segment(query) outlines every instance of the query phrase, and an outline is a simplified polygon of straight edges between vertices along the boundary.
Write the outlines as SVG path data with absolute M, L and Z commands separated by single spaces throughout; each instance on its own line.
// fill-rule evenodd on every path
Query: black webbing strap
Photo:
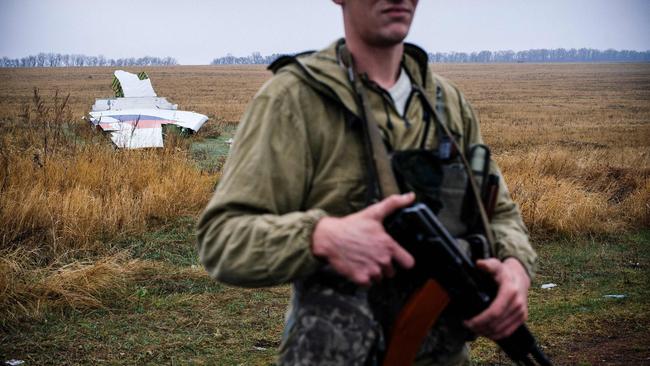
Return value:
M 434 115 L 434 119 L 441 131 L 445 133 L 457 150 L 468 176 L 470 188 L 474 197 L 486 238 L 491 248 L 494 248 L 494 237 L 490 227 L 486 211 L 482 201 L 481 195 L 479 191 L 478 186 L 464 151 L 459 147 L 458 143 L 446 124 L 443 115 L 433 104 L 424 90 L 418 85 L 414 83 L 413 87 L 421 96 L 426 108 Z M 435 105 L 440 107 L 440 101 Z

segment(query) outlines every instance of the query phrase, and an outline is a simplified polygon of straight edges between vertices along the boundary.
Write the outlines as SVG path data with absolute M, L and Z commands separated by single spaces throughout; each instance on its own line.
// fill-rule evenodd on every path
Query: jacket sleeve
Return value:
M 502 174 L 495 161 L 491 159 L 490 166 L 490 173 L 499 176 L 499 190 L 491 224 L 495 240 L 495 255 L 502 260 L 509 257 L 513 257 L 519 260 L 523 265 L 532 279 L 536 271 L 537 255 L 530 243 L 528 233 L 524 223 L 518 206 L 512 199 Z M 463 117 L 464 128 L 466 132 L 465 139 L 465 146 L 468 147 L 474 144 L 482 144 L 483 140 L 480 133 L 479 120 L 473 108 L 461 93 L 459 93 Z
M 230 155 L 215 193 L 198 222 L 197 235 L 200 260 L 212 277 L 227 284 L 249 287 L 278 285 L 309 274 L 316 270 L 321 263 L 311 254 L 311 236 L 316 222 L 327 213 L 319 209 L 303 210 L 303 203 L 308 192 L 312 170 L 311 158 L 305 126 L 297 104 L 288 92 L 267 93 L 268 85 L 254 99 L 242 118 L 236 134 Z

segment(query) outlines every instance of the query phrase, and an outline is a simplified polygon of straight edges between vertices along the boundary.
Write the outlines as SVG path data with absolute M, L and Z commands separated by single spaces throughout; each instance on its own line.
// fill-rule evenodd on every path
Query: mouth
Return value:
M 392 6 L 382 10 L 381 13 L 384 14 L 394 17 L 410 16 L 412 12 L 409 8 L 401 6 Z

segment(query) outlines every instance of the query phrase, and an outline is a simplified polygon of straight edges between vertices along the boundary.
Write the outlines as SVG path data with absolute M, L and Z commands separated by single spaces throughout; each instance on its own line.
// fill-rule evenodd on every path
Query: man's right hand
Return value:
M 409 270 L 414 264 L 414 258 L 394 240 L 384 229 L 383 219 L 397 210 L 412 205 L 416 196 L 412 193 L 402 195 L 393 195 L 356 213 L 339 218 L 331 217 L 325 217 L 318 221 L 312 235 L 312 242 L 311 247 L 313 255 L 327 260 L 330 265 L 340 274 L 359 285 L 368 286 L 373 282 L 378 282 L 384 277 L 390 277 L 394 276 L 393 259 L 401 266 Z

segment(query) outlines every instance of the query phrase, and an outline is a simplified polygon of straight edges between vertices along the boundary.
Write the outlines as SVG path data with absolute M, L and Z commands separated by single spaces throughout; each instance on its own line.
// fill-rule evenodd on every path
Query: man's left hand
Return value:
M 492 275 L 499 288 L 496 297 L 488 308 L 473 318 L 465 321 L 465 325 L 476 334 L 484 336 L 494 340 L 498 340 L 509 336 L 522 324 L 527 320 L 528 314 L 527 298 L 530 285 L 530 279 L 522 264 L 516 258 L 508 258 L 503 262 L 493 258 L 477 261 L 478 268 Z

